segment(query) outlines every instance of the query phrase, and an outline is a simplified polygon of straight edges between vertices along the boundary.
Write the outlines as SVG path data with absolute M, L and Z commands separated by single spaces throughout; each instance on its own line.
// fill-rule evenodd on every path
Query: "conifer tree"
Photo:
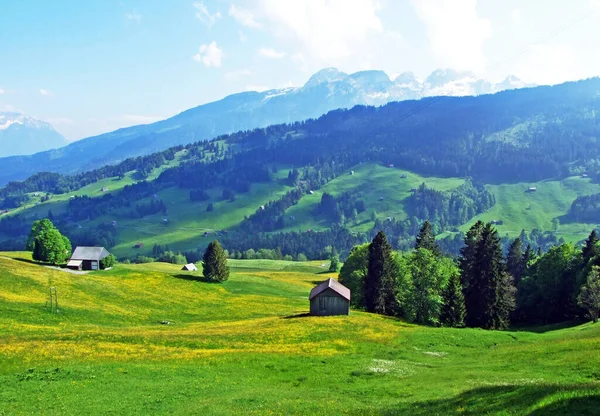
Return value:
M 524 268 L 523 273 L 525 272 L 535 258 L 536 257 L 534 252 L 533 249 L 530 244 L 528 244 L 524 252 L 522 260 L 522 264 Z
M 507 258 L 506 264 L 508 273 L 512 275 L 516 284 L 519 282 L 523 274 L 525 266 L 523 262 L 524 258 L 523 247 L 520 238 L 516 238 L 510 245 L 508 249 Z
M 600 269 L 598 266 L 594 266 L 588 275 L 585 283 L 581 288 L 578 298 L 578 305 L 586 311 L 588 316 L 594 323 L 598 322 L 600 311 Z
M 472 277 L 470 296 L 466 303 L 467 311 L 467 323 L 471 326 L 489 329 L 504 329 L 508 327 L 510 314 L 514 307 L 514 298 L 515 292 L 511 277 L 506 273 L 500 240 L 497 231 L 488 223 L 482 231 L 477 250 L 474 273 Z
M 369 246 L 369 259 L 368 270 L 365 282 L 365 302 L 367 311 L 387 315 L 394 315 L 397 311 L 397 302 L 395 292 L 396 287 L 395 266 L 392 254 L 392 248 L 384 232 L 379 231 Z
M 437 256 L 441 255 L 441 250 L 436 242 L 431 223 L 426 220 L 421 227 L 416 239 L 415 249 L 423 248 L 430 250 L 433 254 Z
M 459 265 L 461 272 L 461 284 L 462 284 L 466 307 L 467 311 L 473 308 L 471 305 L 476 299 L 477 293 L 473 291 L 472 284 L 476 271 L 476 267 L 477 249 L 478 245 L 484 225 L 482 221 L 477 221 L 469 230 L 466 235 L 464 241 L 464 245 L 460 252 L 461 256 L 459 261 Z
M 215 282 L 222 282 L 228 279 L 229 275 L 229 269 L 227 265 L 227 260 L 223 248 L 217 239 L 209 244 L 204 254 L 203 261 L 203 275 L 208 281 Z
M 460 277 L 458 274 L 453 274 L 450 278 L 446 287 L 442 292 L 443 304 L 440 316 L 440 321 L 443 325 L 451 327 L 463 327 L 466 314 L 464 295 L 463 295 Z
M 584 262 L 584 265 L 588 263 L 590 259 L 600 254 L 599 239 L 595 230 L 592 230 L 584 245 L 582 249 L 582 253 Z

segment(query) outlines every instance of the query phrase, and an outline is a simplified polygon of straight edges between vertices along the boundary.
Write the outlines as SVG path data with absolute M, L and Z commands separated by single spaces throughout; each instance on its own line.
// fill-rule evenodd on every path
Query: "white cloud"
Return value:
M 260 14 L 269 24 L 269 28 L 277 38 L 286 41 L 291 41 L 299 52 L 295 57 L 303 56 L 306 62 L 310 62 L 312 67 L 318 67 L 334 65 L 341 65 L 345 62 L 353 62 L 360 56 L 371 50 L 370 44 L 377 42 L 377 35 L 384 33 L 383 26 L 377 14 L 380 9 L 379 0 L 318 0 L 306 1 L 284 0 L 259 0 Z
M 220 67 L 222 59 L 224 55 L 223 51 L 218 47 L 215 41 L 214 41 L 209 44 L 204 44 L 199 47 L 199 52 L 193 56 L 193 59 L 198 62 L 203 63 L 207 67 Z
M 251 71 L 247 69 L 239 69 L 241 70 L 230 71 L 224 74 L 223 77 L 228 80 L 233 80 L 237 79 L 251 75 Z
M 41 88 L 40 90 L 39 88 L 39 93 L 43 96 L 50 96 L 54 94 L 50 91 L 46 89 Z
M 229 9 L 227 13 L 241 24 L 248 27 L 255 28 L 260 28 L 261 24 L 256 21 L 254 15 L 251 11 L 239 7 L 233 4 L 231 4 Z
M 72 125 L 76 123 L 73 119 L 66 117 L 46 117 L 43 119 L 53 125 Z
M 526 53 L 515 69 L 515 74 L 526 81 L 533 82 L 540 84 L 555 84 L 583 77 L 579 70 L 581 66 L 577 59 L 576 54 L 565 44 L 553 45 L 555 46 L 543 45 L 535 45 Z
M 241 30 L 238 32 L 240 41 L 244 43 L 248 40 L 248 38 Z
M 513 23 L 517 25 L 521 24 L 522 20 L 522 13 L 521 9 L 517 8 L 511 11 L 510 16 Z
M 205 4 L 201 1 L 192 3 L 196 11 L 195 16 L 203 23 L 209 27 L 213 26 L 217 19 L 221 18 L 221 15 L 218 11 L 213 14 L 209 12 Z
M 247 91 L 253 91 L 262 92 L 270 89 L 269 87 L 262 85 L 247 85 L 245 89 Z
M 267 48 L 263 47 L 258 50 L 258 55 L 265 58 L 274 59 L 280 59 L 284 57 L 286 53 L 277 51 L 271 48 Z
M 0 111 L 5 112 L 12 112 L 21 113 L 22 111 L 16 107 L 12 105 L 8 104 L 2 104 L 4 105 L 0 105 Z
M 130 123 L 139 124 L 147 124 L 162 120 L 165 118 L 161 116 L 136 115 L 134 114 L 126 114 L 121 117 L 123 121 Z
M 485 61 L 483 51 L 483 44 L 491 36 L 492 26 L 490 21 L 479 16 L 477 10 L 477 0 L 411 0 L 420 19 L 425 23 L 432 54 L 438 65 L 458 69 L 466 69 L 478 72 L 483 71 L 485 67 Z
M 0 89 L 0 95 L 5 94 L 5 90 L 1 88 Z
M 135 11 L 131 12 L 125 13 L 125 17 L 127 20 L 136 21 L 134 22 L 140 23 L 142 18 L 142 16 Z

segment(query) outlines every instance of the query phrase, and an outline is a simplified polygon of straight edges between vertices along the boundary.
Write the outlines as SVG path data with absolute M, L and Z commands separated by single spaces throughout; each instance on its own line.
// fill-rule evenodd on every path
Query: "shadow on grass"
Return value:
M 557 330 L 566 329 L 581 325 L 586 321 L 568 321 L 554 324 L 550 324 L 537 326 L 527 326 L 517 327 L 511 328 L 512 331 L 519 332 L 545 333 Z
M 306 312 L 308 313 L 303 313 L 286 316 L 282 317 L 282 319 L 293 319 L 310 317 L 311 316 L 310 313 Z
M 215 283 L 215 284 L 219 283 L 208 279 L 202 275 L 186 274 L 176 274 L 172 276 L 178 279 L 189 281 L 193 281 L 207 283 Z
M 413 403 L 402 403 L 397 407 L 382 410 L 383 415 L 400 415 L 411 414 L 411 416 L 440 415 L 467 414 L 471 415 L 490 414 L 507 414 L 545 416 L 556 415 L 600 415 L 600 386 L 593 384 L 578 384 L 574 385 L 538 385 L 516 386 L 495 386 L 475 388 L 451 398 Z
M 61 267 L 61 268 L 65 265 L 55 265 L 51 263 L 40 262 L 30 259 L 22 258 L 18 257 L 14 257 L 10 259 L 17 261 L 31 264 L 41 266 L 46 266 Z

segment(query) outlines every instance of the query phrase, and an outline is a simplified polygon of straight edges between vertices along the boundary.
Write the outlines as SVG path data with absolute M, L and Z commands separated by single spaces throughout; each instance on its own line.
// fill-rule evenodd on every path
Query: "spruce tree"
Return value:
M 392 254 L 392 248 L 388 241 L 384 231 L 379 231 L 369 246 L 369 259 L 368 270 L 365 282 L 365 302 L 367 311 L 387 315 L 394 315 L 397 311 L 397 302 L 395 293 L 396 283 L 394 260 Z
M 228 279 L 229 275 L 229 269 L 227 265 L 227 260 L 223 249 L 219 242 L 216 240 L 209 244 L 204 254 L 203 261 L 203 275 L 208 281 L 215 282 L 222 282 Z
M 469 230 L 466 235 L 464 241 L 464 245 L 460 252 L 461 256 L 459 261 L 459 265 L 461 272 L 461 286 L 462 284 L 467 314 L 467 326 L 471 324 L 469 317 L 469 310 L 476 310 L 475 304 L 478 302 L 478 293 L 473 282 L 475 278 L 476 268 L 477 250 L 481 235 L 484 225 L 482 221 L 477 221 Z
M 443 304 L 440 316 L 440 321 L 444 326 L 453 327 L 463 327 L 466 314 L 465 303 L 460 277 L 458 274 L 453 274 L 450 278 L 446 287 L 442 292 Z
M 467 323 L 471 326 L 489 329 L 504 329 L 508 327 L 510 314 L 514 307 L 514 297 L 515 293 L 511 278 L 506 271 L 503 259 L 501 243 L 497 231 L 488 223 L 482 231 L 477 250 L 474 273 L 471 282 L 470 298 L 467 302 Z
M 584 262 L 584 265 L 588 263 L 590 259 L 600 254 L 599 239 L 595 230 L 592 230 L 584 245 L 582 249 L 582 253 Z
M 415 249 L 423 248 L 430 250 L 433 254 L 437 256 L 441 255 L 441 251 L 440 248 L 436 242 L 432 227 L 430 222 L 426 220 L 421 227 L 416 239 Z
M 523 274 L 524 270 L 524 263 L 523 265 L 524 258 L 523 247 L 520 238 L 516 238 L 510 245 L 508 249 L 507 258 L 506 264 L 508 273 L 512 275 L 516 284 L 519 282 Z
M 535 258 L 536 257 L 534 252 L 533 249 L 530 244 L 528 244 L 523 255 L 522 261 L 523 269 L 524 267 L 523 273 L 525 273 L 532 262 Z

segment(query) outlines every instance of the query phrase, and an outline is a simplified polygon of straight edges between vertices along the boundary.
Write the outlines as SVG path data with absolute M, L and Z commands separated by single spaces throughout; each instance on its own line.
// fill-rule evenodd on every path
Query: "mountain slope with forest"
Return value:
M 72 176 L 38 174 L 21 183 L 13 183 L 0 190 L 0 209 L 9 210 L 0 220 L 0 232 L 10 246 L 18 249 L 34 218 L 51 214 L 60 228 L 78 244 L 100 244 L 115 248 L 118 255 L 151 254 L 155 244 L 183 251 L 197 251 L 217 235 L 231 252 L 279 247 L 283 255 L 305 254 L 310 258 L 322 258 L 332 246 L 343 252 L 355 244 L 367 241 L 379 229 L 384 229 L 398 249 L 410 246 L 420 225 L 426 219 L 432 222 L 436 235 L 445 236 L 445 250 L 456 253 L 461 241 L 460 235 L 476 218 L 497 222 L 501 234 L 518 235 L 524 228 L 534 246 L 544 247 L 563 237 L 576 241 L 600 222 L 594 220 L 600 175 L 599 115 L 600 107 L 600 78 L 554 86 L 509 91 L 478 97 L 442 97 L 386 104 L 381 107 L 357 106 L 349 110 L 337 110 L 317 119 L 234 133 L 208 142 L 198 142 Z M 97 181 L 113 184 L 98 190 Z
M 130 127 L 84 139 L 67 146 L 25 157 L 0 158 L 0 185 L 12 180 L 21 180 L 38 172 L 42 165 L 47 172 L 74 173 L 122 161 L 130 157 L 146 155 L 175 146 L 213 138 L 219 135 L 281 123 L 288 123 L 321 116 L 329 111 L 340 108 L 350 108 L 358 104 L 382 105 L 392 101 L 415 99 L 435 95 L 459 96 L 485 94 L 508 89 L 521 88 L 529 85 L 511 76 L 501 83 L 495 84 L 476 78 L 472 73 L 449 70 L 437 70 L 422 82 L 410 73 L 404 73 L 392 80 L 382 71 L 364 71 L 353 74 L 347 74 L 330 67 L 313 75 L 304 86 L 257 92 L 247 92 L 231 95 L 221 100 L 190 109 L 168 119 L 150 124 Z

